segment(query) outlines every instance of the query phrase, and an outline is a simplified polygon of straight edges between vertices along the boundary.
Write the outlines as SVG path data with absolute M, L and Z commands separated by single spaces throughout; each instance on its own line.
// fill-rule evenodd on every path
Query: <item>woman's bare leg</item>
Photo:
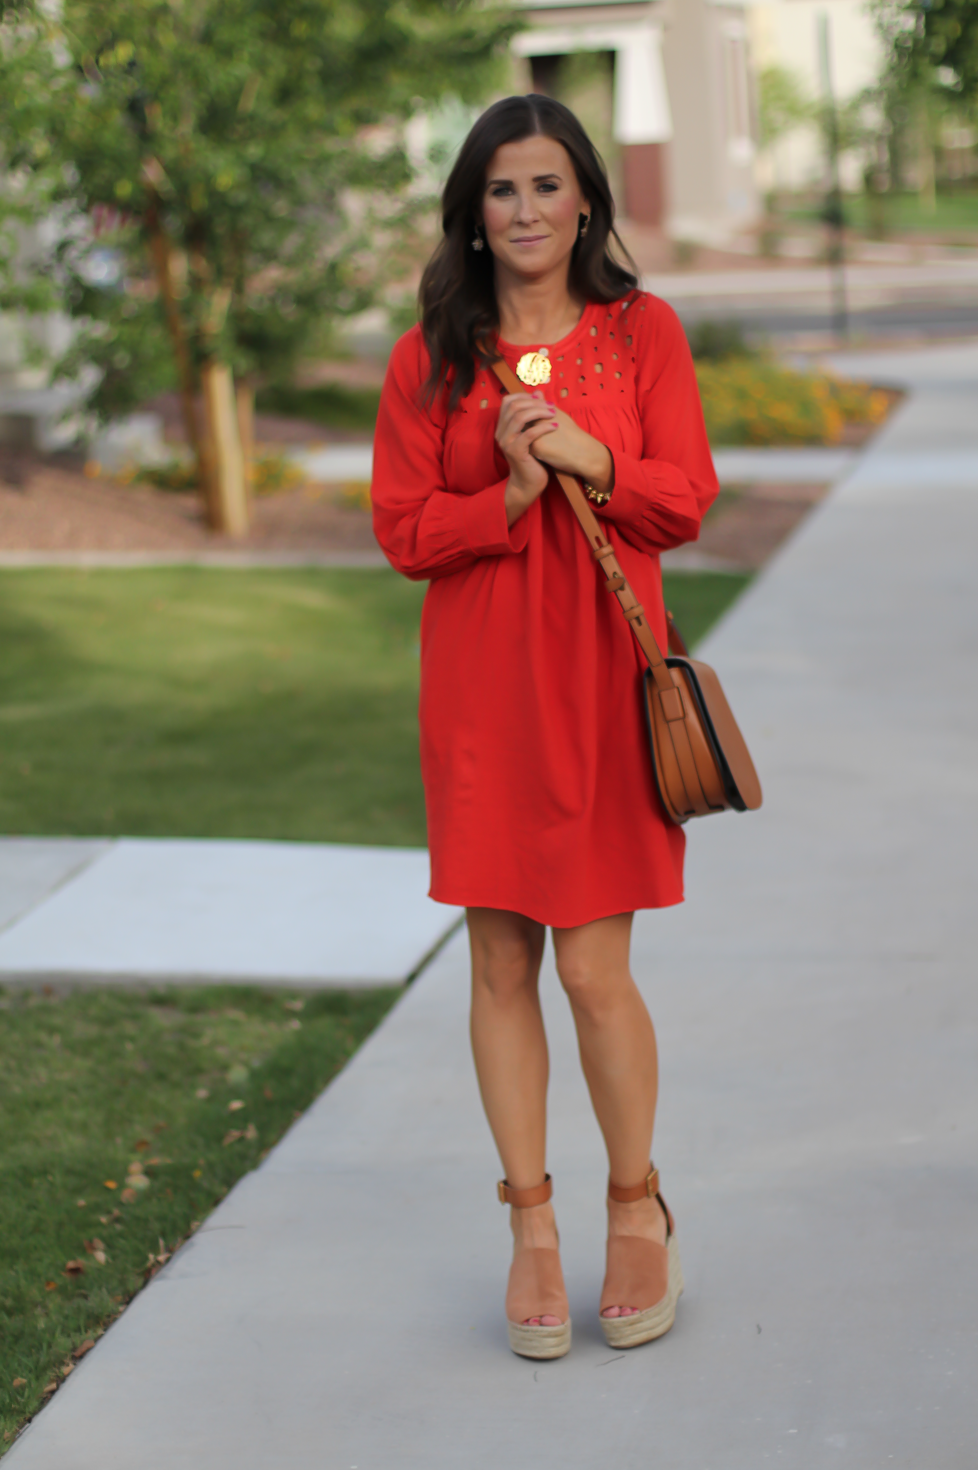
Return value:
M 629 961 L 632 914 L 623 914 L 573 928 L 553 930 L 558 972 L 570 1002 L 577 1031 L 582 1066 L 609 1157 L 610 1176 L 617 1185 L 637 1184 L 648 1172 L 657 1097 L 658 1073 L 655 1033 L 648 1011 L 631 975 Z M 666 1223 L 658 1201 L 644 1199 L 629 1205 L 609 1201 L 609 1233 L 637 1235 L 665 1242 Z M 635 1308 L 625 1302 L 604 1312 L 606 1316 L 629 1315 Z
M 546 1095 L 550 1064 L 537 987 L 545 937 L 545 927 L 519 914 L 501 910 L 469 908 L 467 914 L 472 963 L 471 1041 L 483 1104 L 508 1182 L 515 1188 L 531 1188 L 543 1182 L 546 1165 Z M 535 1207 L 510 1210 L 515 1250 L 558 1245 L 553 1210 L 549 1203 Z M 527 1319 L 532 1325 L 557 1326 L 559 1321 L 555 1316 Z

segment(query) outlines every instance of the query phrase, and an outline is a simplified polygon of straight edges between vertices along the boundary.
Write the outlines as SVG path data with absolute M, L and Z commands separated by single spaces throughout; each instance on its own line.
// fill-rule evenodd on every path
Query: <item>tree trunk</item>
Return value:
M 254 494 L 255 455 L 254 424 L 254 388 L 252 382 L 245 378 L 238 380 L 235 386 L 237 420 L 243 468 L 243 477 L 246 498 L 249 508 Z
M 249 518 L 233 383 L 230 368 L 224 363 L 210 358 L 200 369 L 209 439 L 214 451 L 212 522 L 215 529 L 231 536 L 243 536 L 248 530 Z
M 215 524 L 214 515 L 214 474 L 213 455 L 205 436 L 201 435 L 197 412 L 195 376 L 185 330 L 177 302 L 172 270 L 172 248 L 160 221 L 158 202 L 154 201 L 147 212 L 146 220 L 153 262 L 178 371 L 184 429 L 189 449 L 195 461 L 197 481 L 211 524 Z

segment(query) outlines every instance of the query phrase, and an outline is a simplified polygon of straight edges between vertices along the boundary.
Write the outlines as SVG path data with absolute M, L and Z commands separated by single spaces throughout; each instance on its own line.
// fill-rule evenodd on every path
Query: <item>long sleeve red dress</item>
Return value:
M 606 592 L 580 528 L 555 478 L 527 512 L 508 527 L 504 499 L 509 468 L 493 439 L 503 392 L 491 370 L 478 370 L 471 392 L 449 413 L 443 396 L 426 406 L 423 391 L 430 361 L 418 326 L 399 340 L 390 359 L 376 428 L 372 492 L 375 533 L 391 564 L 406 577 L 429 580 L 421 624 L 421 755 L 431 858 L 431 897 L 444 903 L 511 910 L 553 927 L 574 927 L 610 915 L 682 902 L 683 832 L 668 820 L 658 800 L 639 697 L 643 660 L 615 599 Z M 574 331 L 548 349 L 553 373 L 545 394 L 611 450 L 615 466 L 614 494 L 598 514 L 661 646 L 667 639 L 658 553 L 693 539 L 718 489 L 684 330 L 670 307 L 650 294 L 635 292 L 617 303 L 588 305 Z M 498 342 L 511 368 L 531 348 Z

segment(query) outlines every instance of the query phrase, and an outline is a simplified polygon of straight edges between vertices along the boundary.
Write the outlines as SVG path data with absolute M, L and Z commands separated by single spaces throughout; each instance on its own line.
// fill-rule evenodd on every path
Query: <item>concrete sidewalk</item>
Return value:
M 747 481 L 802 482 L 835 481 L 859 458 L 859 451 L 836 448 L 756 448 L 720 449 L 713 455 L 720 483 L 738 483 Z M 369 480 L 372 473 L 372 444 L 326 447 L 318 450 L 296 449 L 290 455 L 313 480 L 328 482 L 349 479 Z
M 462 917 L 461 912 L 428 899 L 429 865 L 427 850 L 291 842 L 159 839 L 100 841 L 0 838 L 0 979 L 32 984 L 53 980 L 113 982 L 257 982 L 265 984 L 360 987 L 403 982 L 414 974 Z
M 767 797 L 762 813 L 697 823 L 690 832 L 687 905 L 637 919 L 634 964 L 659 1026 L 664 1085 L 655 1152 L 677 1220 L 688 1286 L 674 1331 L 658 1343 L 620 1355 L 606 1349 L 595 1317 L 602 1265 L 603 1158 L 550 961 L 544 986 L 553 1057 L 551 1158 L 576 1337 L 568 1359 L 536 1366 L 507 1352 L 502 1303 L 508 1248 L 505 1214 L 493 1199 L 497 1168 L 467 1055 L 465 939 L 452 941 L 345 1071 L 258 1170 L 246 1178 L 86 1358 L 10 1454 L 12 1470 L 524 1470 L 534 1466 L 655 1466 L 662 1470 L 753 1470 L 769 1461 L 798 1470 L 972 1470 L 976 1459 L 978 1122 L 973 833 L 978 827 L 975 733 L 978 714 L 978 484 L 945 476 L 887 493 L 875 457 L 944 445 L 943 402 L 956 395 L 961 449 L 978 451 L 978 350 L 904 405 L 850 479 L 820 506 L 710 639 L 702 652 L 717 665 L 758 761 Z

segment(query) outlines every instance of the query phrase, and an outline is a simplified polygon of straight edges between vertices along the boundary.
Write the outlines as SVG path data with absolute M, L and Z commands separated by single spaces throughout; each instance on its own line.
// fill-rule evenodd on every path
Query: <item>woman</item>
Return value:
M 472 959 L 471 1036 L 481 1094 L 505 1174 L 498 1196 L 510 1205 L 515 1248 L 505 1307 L 513 1351 L 538 1359 L 567 1353 L 571 1329 L 545 1157 L 548 1052 L 537 991 L 546 925 L 552 928 L 557 967 L 577 1027 L 582 1065 L 610 1160 L 607 1269 L 600 1307 L 602 1327 L 613 1346 L 631 1346 L 660 1335 L 671 1327 L 682 1281 L 672 1224 L 649 1161 L 657 1092 L 657 1057 L 653 1025 L 628 969 L 632 912 L 681 902 L 684 838 L 659 804 L 637 694 L 641 663 L 615 599 L 608 596 L 553 470 L 579 475 L 661 644 L 666 634 L 658 553 L 693 538 L 717 489 L 688 348 L 681 326 L 667 305 L 636 289 L 636 276 L 611 255 L 613 204 L 602 163 L 574 115 L 553 100 L 533 95 L 498 101 L 473 126 L 444 189 L 442 238 L 419 289 L 422 323 L 399 340 L 390 359 L 377 425 L 373 493 L 375 534 L 393 566 L 408 577 L 431 580 L 422 616 L 421 751 L 432 867 L 431 897 L 466 908 Z M 498 356 L 541 389 L 505 395 L 489 364 Z

